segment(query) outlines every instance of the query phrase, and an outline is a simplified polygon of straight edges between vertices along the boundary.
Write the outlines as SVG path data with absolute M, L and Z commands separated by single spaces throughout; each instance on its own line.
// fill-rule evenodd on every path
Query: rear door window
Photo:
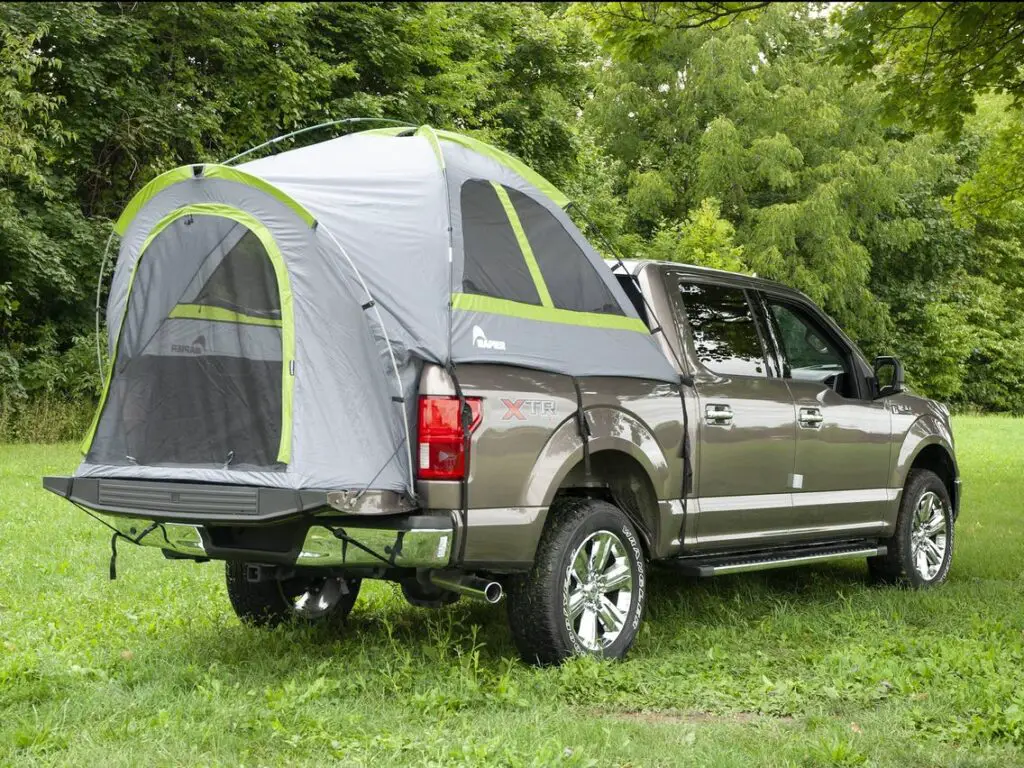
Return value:
M 705 368 L 714 373 L 730 376 L 768 377 L 766 357 L 753 311 L 744 290 L 726 286 L 681 281 L 679 288 L 686 319 L 698 358 Z

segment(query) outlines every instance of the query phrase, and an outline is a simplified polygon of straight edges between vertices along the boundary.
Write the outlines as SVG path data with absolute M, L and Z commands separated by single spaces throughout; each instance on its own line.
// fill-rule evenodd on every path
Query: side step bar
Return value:
M 887 552 L 887 546 L 872 544 L 859 544 L 854 546 L 834 546 L 815 549 L 764 551 L 756 553 L 693 557 L 683 558 L 675 561 L 675 565 L 685 573 L 693 576 L 708 577 L 727 574 L 766 570 L 835 560 L 884 556 Z

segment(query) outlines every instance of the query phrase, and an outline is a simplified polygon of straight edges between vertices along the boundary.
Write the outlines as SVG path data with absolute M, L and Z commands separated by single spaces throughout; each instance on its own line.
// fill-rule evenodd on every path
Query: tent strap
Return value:
M 584 411 L 584 405 L 581 387 L 578 378 L 573 375 L 572 380 L 576 396 L 577 404 L 576 416 L 577 428 L 582 442 L 583 450 L 584 472 L 586 477 L 589 478 L 591 474 L 591 454 L 589 442 L 592 433 Z
M 455 363 L 450 359 L 445 365 L 445 369 L 452 381 L 459 403 L 459 410 L 463 436 L 463 448 L 464 470 L 459 482 L 460 490 L 460 505 L 459 514 L 462 530 L 460 538 L 458 559 L 460 563 L 464 558 L 466 545 L 468 520 L 469 492 L 468 478 L 470 474 L 472 413 L 458 379 Z

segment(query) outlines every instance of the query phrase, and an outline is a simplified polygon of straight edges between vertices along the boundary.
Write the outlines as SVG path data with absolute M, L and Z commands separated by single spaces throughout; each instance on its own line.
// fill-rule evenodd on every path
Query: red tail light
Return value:
M 459 412 L 459 398 L 452 396 L 419 396 L 418 478 L 426 480 L 461 480 L 467 467 L 464 453 L 465 437 Z M 482 420 L 481 398 L 467 398 L 466 403 L 470 409 L 471 414 L 469 430 L 471 434 Z

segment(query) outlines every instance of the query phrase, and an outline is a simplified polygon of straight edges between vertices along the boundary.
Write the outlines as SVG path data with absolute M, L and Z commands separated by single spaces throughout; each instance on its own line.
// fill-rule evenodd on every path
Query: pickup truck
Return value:
M 230 499 L 204 497 L 204 485 L 179 485 L 165 492 L 155 482 L 143 508 L 138 495 L 146 483 L 84 478 L 45 478 L 45 487 L 102 516 L 121 538 L 161 549 L 169 559 L 225 560 L 229 600 L 240 618 L 254 624 L 345 619 L 365 578 L 395 581 L 411 604 L 440 607 L 463 595 L 496 604 L 505 595 L 512 637 L 524 661 L 551 665 L 578 653 L 621 659 L 635 641 L 648 598 L 648 563 L 666 562 L 699 577 L 863 557 L 874 580 L 919 588 L 943 583 L 950 569 L 961 488 L 948 409 L 905 390 L 900 361 L 882 356 L 870 364 L 844 332 L 803 294 L 772 281 L 675 263 L 617 262 L 616 278 L 680 375 L 678 385 L 632 378 L 567 376 L 496 364 L 460 364 L 458 390 L 446 369 L 428 363 L 419 375 L 418 449 L 466 441 L 465 476 L 459 481 L 418 474 L 417 507 L 403 510 L 346 494 L 241 489 Z M 460 420 L 459 400 L 463 397 L 469 417 Z

